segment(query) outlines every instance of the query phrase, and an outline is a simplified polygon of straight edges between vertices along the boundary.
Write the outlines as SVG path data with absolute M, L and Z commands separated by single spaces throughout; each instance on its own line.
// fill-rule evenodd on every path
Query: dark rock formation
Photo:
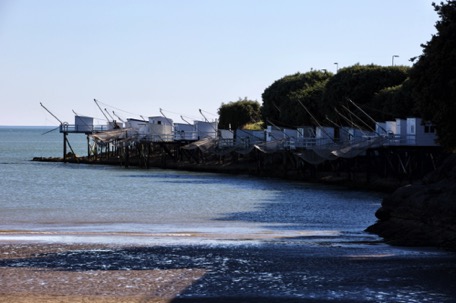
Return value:
M 398 189 L 383 200 L 381 208 L 375 214 L 379 221 L 365 230 L 383 237 L 389 244 L 405 246 L 428 246 L 439 247 L 451 250 L 456 250 L 456 155 L 451 155 L 445 161 L 442 166 L 428 176 L 421 183 L 404 186 Z

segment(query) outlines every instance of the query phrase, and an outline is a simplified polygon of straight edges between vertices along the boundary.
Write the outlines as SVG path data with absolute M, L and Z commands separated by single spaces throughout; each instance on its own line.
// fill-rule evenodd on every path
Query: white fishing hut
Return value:
M 285 136 L 285 141 L 286 139 L 284 146 L 289 149 L 296 149 L 297 145 L 298 133 L 297 129 L 293 129 L 285 128 L 284 127 L 283 132 Z
M 374 136 L 376 134 L 366 131 L 362 130 L 358 128 L 348 127 L 341 127 L 339 130 L 339 141 L 343 143 L 360 140 L 366 137 Z
M 137 119 L 131 118 L 127 118 L 127 122 L 125 123 L 125 127 L 128 128 L 132 128 L 136 130 L 138 130 L 144 126 L 147 126 L 148 124 L 148 122 L 144 120 Z
M 162 116 L 154 116 L 149 118 L 149 140 L 153 142 L 157 142 L 162 141 L 169 142 L 174 140 L 173 125 L 173 120 Z
M 127 122 L 125 123 L 125 127 L 133 129 L 136 132 L 138 140 L 140 140 L 145 138 L 149 135 L 148 121 L 137 119 L 131 118 L 127 118 Z
M 248 147 L 254 144 L 263 143 L 265 140 L 265 131 L 263 130 L 249 130 L 237 129 L 235 132 L 235 139 L 236 145 L 245 146 L 243 147 Z
M 298 139 L 298 134 L 297 129 L 295 129 L 283 128 L 282 130 L 286 138 L 287 139 L 291 139 L 296 141 L 297 137 Z
M 425 122 L 420 118 L 412 117 L 414 118 L 401 119 L 397 119 L 394 121 L 376 122 L 376 132 L 382 136 L 386 136 L 389 140 L 388 144 L 391 145 L 425 146 L 435 146 L 439 145 L 436 143 L 437 137 L 434 126 L 430 122 Z
M 314 138 L 315 138 L 315 130 L 313 126 L 305 126 L 297 128 L 297 138 L 309 139 Z
M 197 133 L 195 129 L 195 125 L 186 123 L 174 123 L 174 140 L 179 141 L 193 141 L 198 140 L 198 136 Z
M 220 141 L 219 142 L 219 147 L 229 147 L 234 145 L 234 132 L 230 129 L 218 129 L 218 137 Z
M 265 131 L 265 138 L 266 142 L 277 141 L 282 140 L 286 138 L 286 136 L 284 132 L 281 128 L 274 126 L 268 125 Z
M 435 128 L 433 124 L 429 122 L 425 122 L 419 118 L 407 118 L 406 122 L 407 140 L 407 145 L 426 146 L 437 146 L 437 134 Z
M 315 128 L 312 126 L 304 126 L 297 128 L 296 133 L 297 131 L 297 137 L 296 146 L 299 147 L 303 147 L 316 144 L 315 143 Z
M 388 143 L 398 145 L 402 145 L 406 143 L 407 131 L 407 123 L 405 119 L 397 119 L 394 121 L 386 121 L 385 124 L 385 130 L 390 142 Z
M 194 121 L 195 129 L 197 133 L 199 141 L 200 140 L 204 138 L 211 138 L 216 139 L 217 137 L 217 133 L 218 123 L 217 121 L 213 122 L 201 121 Z
M 316 145 L 323 145 L 330 144 L 334 143 L 335 136 L 334 138 L 335 131 L 333 127 L 322 127 L 318 126 L 315 131 L 316 137 L 315 135 L 316 141 Z
M 88 133 L 93 131 L 94 128 L 93 119 L 94 121 L 93 117 L 83 116 L 76 115 L 75 118 L 75 132 Z

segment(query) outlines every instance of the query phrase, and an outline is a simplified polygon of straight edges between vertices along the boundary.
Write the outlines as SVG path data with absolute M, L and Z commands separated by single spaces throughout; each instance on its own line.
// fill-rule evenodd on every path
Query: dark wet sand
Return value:
M 120 302 L 315 302 L 454 302 L 456 297 L 456 254 L 428 254 L 398 255 L 381 253 L 375 254 L 366 254 L 355 249 L 344 249 L 339 252 L 337 247 L 320 249 L 301 247 L 271 245 L 238 247 L 177 246 L 171 247 L 138 247 L 94 245 L 39 244 L 0 243 L 0 303 L 7 302 L 29 303 L 34 302 L 93 302 L 97 303 Z

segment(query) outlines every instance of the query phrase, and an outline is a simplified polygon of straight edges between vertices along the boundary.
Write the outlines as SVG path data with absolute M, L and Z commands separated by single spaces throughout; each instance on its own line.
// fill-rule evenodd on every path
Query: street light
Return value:
M 392 66 L 394 66 L 394 58 L 398 58 L 400 56 L 396 55 L 393 55 L 392 58 Z
M 336 65 L 336 74 L 338 71 L 338 63 L 337 62 L 333 63 Z

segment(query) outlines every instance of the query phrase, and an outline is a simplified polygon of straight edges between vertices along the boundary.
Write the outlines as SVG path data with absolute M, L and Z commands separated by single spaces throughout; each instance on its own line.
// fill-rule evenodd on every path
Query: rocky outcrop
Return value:
M 382 237 L 390 244 L 405 246 L 433 246 L 452 250 L 456 250 L 456 155 L 451 155 L 446 160 L 444 164 L 418 184 L 407 185 L 398 189 L 383 200 L 381 208 L 375 214 L 379 220 L 373 225 L 368 227 L 366 231 L 377 234 Z

